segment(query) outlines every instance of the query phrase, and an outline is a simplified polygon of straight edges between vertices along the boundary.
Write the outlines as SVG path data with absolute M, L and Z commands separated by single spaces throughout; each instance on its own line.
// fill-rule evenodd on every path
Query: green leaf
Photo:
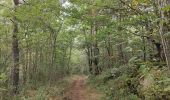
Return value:
M 162 10 L 164 11 L 167 11 L 167 13 L 170 9 L 170 5 L 165 6 Z
M 170 38 L 170 32 L 168 32 L 164 34 L 163 37 L 166 38 Z

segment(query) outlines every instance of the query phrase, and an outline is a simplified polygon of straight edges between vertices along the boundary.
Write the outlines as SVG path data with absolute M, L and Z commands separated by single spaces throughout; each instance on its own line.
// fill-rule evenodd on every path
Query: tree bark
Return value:
M 13 61 L 13 65 L 11 71 L 11 76 L 12 80 L 11 78 L 12 86 L 12 95 L 15 95 L 19 93 L 19 53 L 18 38 L 18 24 L 16 20 L 16 18 L 14 15 L 13 20 L 13 24 L 14 28 L 13 26 L 12 42 L 12 47 Z M 19 0 L 15 0 L 13 1 L 15 5 L 15 10 L 16 8 L 19 4 Z
M 91 46 L 88 46 L 87 49 L 88 60 L 89 70 L 90 74 L 94 74 L 93 73 L 92 60 L 92 50 Z
M 106 47 L 105 47 L 107 51 L 108 61 L 108 68 L 111 68 L 113 64 L 112 57 L 112 48 L 110 36 L 110 33 L 108 33 L 107 40 L 106 38 L 105 43 Z
M 99 62 L 99 51 L 98 44 L 96 38 L 96 33 L 97 31 L 95 21 L 92 27 L 92 31 L 93 39 L 94 39 L 93 42 L 93 48 L 92 46 L 93 52 L 93 64 L 94 70 L 94 74 L 97 75 L 100 73 Z
M 167 23 L 166 25 L 164 22 L 164 19 L 168 19 L 168 22 L 169 24 L 170 22 L 168 18 L 170 17 L 167 15 L 170 15 L 165 13 L 170 13 L 165 11 L 164 11 L 161 9 L 170 4 L 169 0 L 159 0 L 158 4 L 159 4 L 160 15 L 161 19 L 160 24 L 159 32 L 161 39 L 161 40 L 163 47 L 164 53 L 166 60 L 167 65 L 170 71 L 170 50 L 168 48 L 170 47 L 169 44 L 170 46 L 169 41 L 168 39 L 164 37 L 164 34 L 168 32 L 169 30 L 170 32 L 170 29 Z
M 67 67 L 68 65 L 67 70 L 67 74 L 70 74 L 70 65 L 72 53 L 73 44 L 73 40 L 71 36 L 70 46 L 69 53 L 68 62 Z

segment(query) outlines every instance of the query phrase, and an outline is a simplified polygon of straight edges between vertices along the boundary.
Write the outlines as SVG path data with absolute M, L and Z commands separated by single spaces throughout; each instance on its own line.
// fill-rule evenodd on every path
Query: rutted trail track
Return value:
M 94 89 L 91 89 L 86 86 L 86 77 L 84 76 L 77 76 L 74 80 L 73 78 L 73 82 L 67 94 L 66 93 L 66 98 L 63 100 L 101 100 L 99 99 L 101 95 L 97 93 Z
M 68 97 L 69 100 L 86 100 L 85 95 L 85 79 L 84 78 L 80 78 L 76 80 L 75 79 L 70 89 Z

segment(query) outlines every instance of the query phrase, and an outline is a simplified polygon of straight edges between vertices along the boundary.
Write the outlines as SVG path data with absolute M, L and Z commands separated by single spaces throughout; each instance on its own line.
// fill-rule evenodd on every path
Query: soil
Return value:
M 101 95 L 98 93 L 97 92 L 95 89 L 91 89 L 90 87 L 86 86 L 86 77 L 84 76 L 76 76 L 78 77 L 74 78 L 71 86 L 66 94 L 66 98 L 65 96 L 64 100 L 100 100 Z

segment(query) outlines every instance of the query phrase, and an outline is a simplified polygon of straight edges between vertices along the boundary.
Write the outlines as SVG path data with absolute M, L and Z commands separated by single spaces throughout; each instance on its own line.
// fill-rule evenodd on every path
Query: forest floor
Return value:
M 92 88 L 87 85 L 86 86 L 87 77 L 82 75 L 80 76 L 73 76 L 72 78 L 72 82 L 70 87 L 66 93 L 64 100 L 100 100 L 100 99 L 102 96 L 100 93 L 93 88 Z
M 26 92 L 22 94 L 26 94 L 19 97 L 23 98 L 24 97 L 29 99 L 30 100 L 101 100 L 101 99 L 103 96 L 103 94 L 98 91 L 93 87 L 88 84 L 87 85 L 88 77 L 84 75 L 74 75 L 72 76 L 67 77 L 63 79 L 62 80 L 62 81 L 53 86 L 47 87 L 46 86 L 42 87 L 37 90 L 26 90 Z M 20 99 L 22 100 L 24 99 Z

